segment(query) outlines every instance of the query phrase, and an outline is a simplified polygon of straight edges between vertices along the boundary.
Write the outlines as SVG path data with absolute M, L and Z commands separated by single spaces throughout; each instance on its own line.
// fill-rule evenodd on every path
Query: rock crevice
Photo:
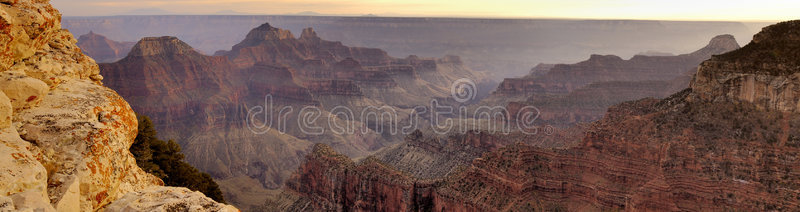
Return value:
M 116 202 L 121 198 L 134 192 L 155 193 L 168 193 L 181 190 L 177 188 L 162 187 L 163 181 L 146 173 L 138 166 L 129 150 L 137 133 L 137 120 L 133 111 L 126 101 L 114 91 L 102 85 L 97 64 L 92 59 L 81 53 L 73 36 L 68 32 L 60 28 L 60 14 L 45 0 L 17 0 L 0 5 L 0 206 L 0 210 L 69 211 L 96 211 L 101 210 L 116 211 L 106 207 L 111 204 L 135 207 L 139 204 L 164 205 L 176 204 L 193 205 L 212 205 L 232 212 L 237 209 L 213 201 L 201 194 L 188 194 L 186 199 L 149 199 L 133 202 Z

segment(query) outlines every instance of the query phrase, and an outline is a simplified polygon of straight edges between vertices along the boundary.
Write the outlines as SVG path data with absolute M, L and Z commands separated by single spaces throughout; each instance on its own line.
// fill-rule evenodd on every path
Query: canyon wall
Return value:
M 691 87 L 703 97 L 708 100 L 718 101 L 735 100 L 753 103 L 759 107 L 789 112 L 797 112 L 800 104 L 800 88 L 798 82 L 800 76 L 797 72 L 799 67 L 796 58 L 800 57 L 796 51 L 800 40 L 794 31 L 800 23 L 794 21 L 766 27 L 762 32 L 755 35 L 753 41 L 740 51 L 733 52 L 717 56 L 703 63 L 698 70 Z
M 0 151 L 0 210 L 67 211 L 85 211 L 133 209 L 177 209 L 202 206 L 218 211 L 239 211 L 232 207 L 217 203 L 198 192 L 192 192 L 184 188 L 164 187 L 162 181 L 139 168 L 129 149 L 137 133 L 137 119 L 129 104 L 113 90 L 103 86 L 97 64 L 89 57 L 81 53 L 72 34 L 61 28 L 61 15 L 45 0 L 0 1 L 0 84 Z M 148 199 L 133 193 L 146 193 L 154 195 L 179 195 L 186 198 Z
M 700 72 L 689 88 L 662 99 L 649 98 L 622 103 L 611 107 L 603 118 L 587 126 L 577 145 L 560 148 L 549 148 L 530 144 L 539 138 L 498 135 L 481 136 L 479 141 L 503 145 L 472 160 L 468 165 L 441 178 L 419 179 L 414 172 L 395 171 L 393 166 L 370 159 L 355 162 L 331 152 L 309 156 L 278 198 L 266 202 L 264 206 L 272 206 L 297 211 L 300 204 L 317 210 L 369 210 L 375 207 L 369 203 L 385 200 L 399 211 L 406 209 L 433 211 L 523 211 L 538 210 L 601 211 L 610 210 L 645 211 L 798 210 L 800 195 L 798 156 L 800 152 L 800 114 L 769 103 L 787 99 L 788 95 L 761 95 L 762 101 L 752 101 L 727 92 L 738 90 L 736 83 L 724 83 L 730 69 L 715 69 L 703 66 L 706 76 L 723 76 L 719 78 L 701 78 Z M 776 74 L 769 64 L 791 67 L 797 56 L 790 54 L 778 54 L 766 61 L 750 56 L 748 52 L 796 52 L 798 22 L 792 21 L 768 27 L 748 46 L 707 61 L 726 63 L 753 64 L 748 68 L 737 70 L 733 76 L 756 76 L 764 74 Z M 760 93 L 765 94 L 784 91 L 784 86 L 768 86 Z M 784 51 L 774 51 L 768 42 L 782 40 Z M 792 69 L 782 69 L 785 75 L 794 74 Z M 360 182 L 358 187 L 348 186 L 348 182 Z M 424 158 L 415 162 L 425 166 Z M 376 168 L 362 171 L 360 166 Z
M 732 35 L 722 35 L 712 38 L 706 46 L 691 53 L 674 56 L 651 56 L 637 55 L 628 60 L 612 55 L 592 55 L 588 60 L 574 64 L 558 64 L 552 65 L 542 64 L 534 68 L 526 77 L 505 79 L 492 94 L 481 102 L 482 105 L 505 105 L 510 111 L 515 107 L 534 106 L 540 110 L 539 119 L 552 125 L 560 127 L 568 127 L 578 123 L 592 122 L 602 117 L 608 107 L 618 103 L 647 97 L 662 98 L 687 87 L 698 64 L 714 55 L 728 52 L 740 48 Z
M 136 112 L 152 117 L 154 126 L 164 138 L 174 139 L 181 144 L 188 162 L 220 181 L 226 200 L 245 208 L 263 201 L 245 194 L 235 188 L 242 179 L 254 184 L 245 186 L 267 189 L 279 189 L 299 165 L 314 143 L 323 143 L 350 157 L 361 157 L 402 141 L 402 135 L 390 133 L 401 123 L 407 123 L 414 106 L 426 106 L 432 98 L 449 99 L 451 82 L 467 77 L 483 84 L 488 83 L 485 76 L 466 67 L 457 56 L 449 56 L 441 59 L 412 57 L 402 59 L 389 57 L 385 50 L 346 46 L 341 43 L 320 38 L 312 28 L 306 28 L 298 38 L 289 31 L 263 24 L 251 30 L 242 42 L 234 46 L 231 51 L 220 51 L 214 56 L 204 55 L 176 37 L 155 37 L 142 39 L 133 47 L 129 55 L 117 62 L 99 65 L 104 78 L 103 82 L 129 101 Z M 362 117 L 364 110 L 376 110 L 381 108 L 396 112 L 396 119 L 384 119 Z M 319 109 L 319 118 L 308 126 L 300 125 L 307 113 L 301 114 L 304 108 Z M 344 117 L 330 111 L 343 107 L 353 112 L 350 116 Z M 344 132 L 332 126 L 350 126 L 349 133 Z M 309 133 L 311 128 L 323 130 Z

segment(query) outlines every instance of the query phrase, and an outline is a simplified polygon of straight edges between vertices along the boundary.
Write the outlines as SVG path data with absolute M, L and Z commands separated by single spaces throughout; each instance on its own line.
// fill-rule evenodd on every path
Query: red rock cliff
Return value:
M 619 104 L 610 108 L 604 118 L 588 127 L 579 144 L 575 147 L 560 149 L 542 148 L 522 143 L 509 145 L 487 153 L 472 161 L 470 166 L 445 178 L 433 182 L 432 194 L 391 205 L 402 209 L 423 207 L 433 211 L 510 211 L 555 210 L 697 211 L 749 210 L 756 211 L 790 211 L 800 209 L 800 174 L 796 170 L 800 170 L 800 133 L 793 129 L 800 127 L 800 114 L 773 107 L 765 107 L 759 102 L 742 101 L 736 98 L 715 98 L 705 90 L 686 89 L 662 100 L 652 98 Z M 398 177 L 394 172 L 376 171 L 360 172 L 349 162 L 345 168 L 346 178 L 327 174 L 330 166 L 306 165 L 297 174 L 303 184 L 314 184 L 317 179 L 325 179 L 333 184 L 344 178 L 349 182 L 361 182 L 368 179 L 384 179 L 377 181 L 383 189 L 373 190 L 367 195 L 358 196 L 365 206 L 380 199 L 394 199 L 397 190 L 409 189 L 407 177 Z M 350 194 L 361 193 L 371 186 L 353 188 L 342 186 L 324 190 L 314 189 L 312 200 L 319 202 L 331 201 L 331 197 L 346 197 Z M 794 21 L 773 26 L 764 31 L 798 32 Z M 331 210 L 359 210 L 356 204 L 331 204 L 320 208 Z M 287 185 L 288 193 L 300 196 L 300 201 L 310 196 L 309 190 Z M 778 33 L 779 37 L 766 37 L 761 40 L 792 38 L 796 33 Z M 733 52 L 729 56 L 760 50 L 764 47 L 754 47 Z M 695 80 L 693 87 L 704 87 L 717 82 Z M 752 69 L 742 75 L 765 73 L 771 69 Z M 432 183 L 411 178 L 413 185 Z M 357 181 L 350 176 L 362 176 Z M 337 161 L 350 161 L 340 157 Z M 751 59 L 736 58 L 745 62 Z M 309 157 L 308 161 L 315 161 L 314 157 Z M 318 170 L 310 174 L 306 170 Z M 396 182 L 390 186 L 385 182 Z

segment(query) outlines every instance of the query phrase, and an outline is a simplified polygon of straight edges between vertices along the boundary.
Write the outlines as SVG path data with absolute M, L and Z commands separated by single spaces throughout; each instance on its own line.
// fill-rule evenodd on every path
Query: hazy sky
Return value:
M 224 10 L 253 14 L 289 14 L 310 11 L 323 14 L 342 15 L 357 15 L 372 14 L 384 16 L 474 17 L 550 18 L 622 19 L 700 20 L 787 20 L 800 18 L 800 1 L 796 0 L 398 0 L 215 0 L 50 0 L 66 16 L 87 16 L 124 14 L 136 10 L 158 11 L 163 10 L 175 14 L 213 14 Z

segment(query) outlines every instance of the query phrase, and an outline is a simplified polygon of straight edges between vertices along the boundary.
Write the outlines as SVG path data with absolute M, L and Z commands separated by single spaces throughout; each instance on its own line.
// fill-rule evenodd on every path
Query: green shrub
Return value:
M 157 138 L 157 133 L 153 126 L 152 122 L 147 116 L 136 114 L 139 122 L 138 133 L 133 144 L 130 149 L 136 159 L 137 165 L 147 172 L 163 180 L 166 186 L 186 187 L 194 191 L 199 191 L 218 202 L 223 203 L 225 202 L 219 187 L 209 174 L 201 172 L 187 163 L 183 161 L 184 155 L 180 153 L 181 149 L 179 144 L 172 140 L 164 141 Z

